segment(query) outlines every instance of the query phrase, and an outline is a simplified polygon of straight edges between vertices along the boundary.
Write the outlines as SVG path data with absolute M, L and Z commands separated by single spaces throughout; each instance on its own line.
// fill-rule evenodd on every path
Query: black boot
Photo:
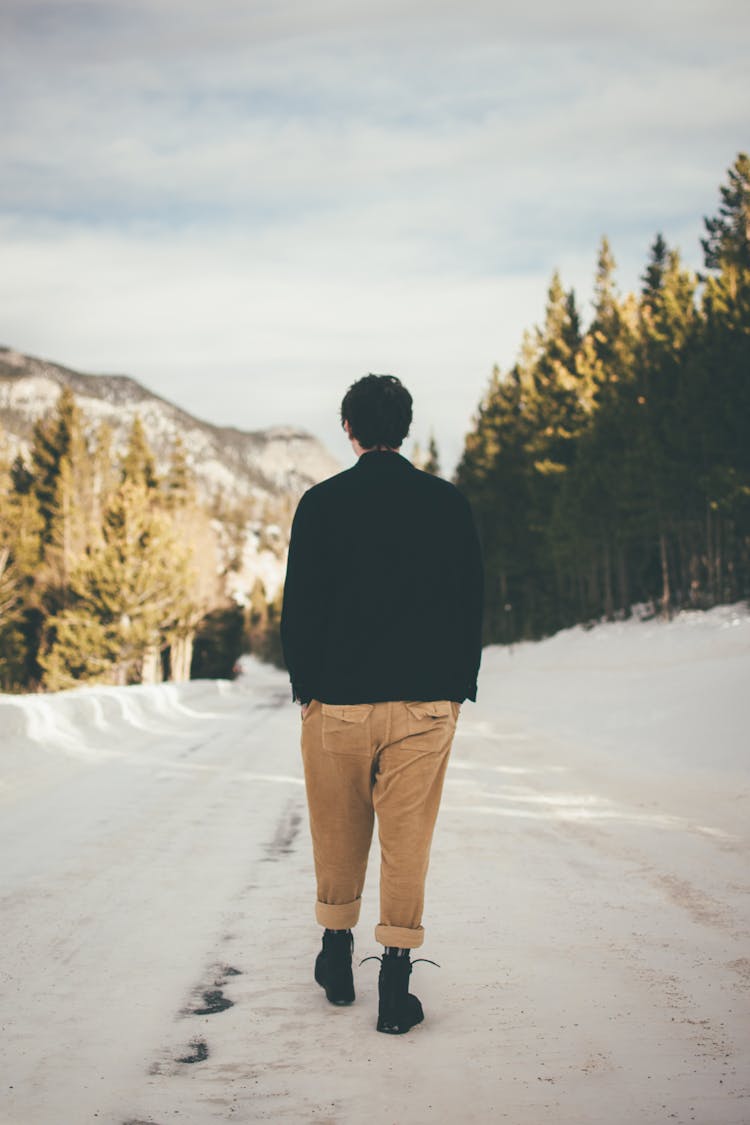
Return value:
M 412 967 L 407 950 L 398 955 L 388 952 L 382 957 L 379 978 L 379 1007 L 377 1031 L 391 1034 L 403 1034 L 424 1019 L 422 1006 L 418 998 L 407 991 Z
M 321 952 L 317 956 L 315 966 L 315 981 L 324 988 L 330 1003 L 341 1006 L 351 1004 L 355 998 L 352 969 L 353 936 L 350 930 L 334 931 L 326 929 L 323 935 Z

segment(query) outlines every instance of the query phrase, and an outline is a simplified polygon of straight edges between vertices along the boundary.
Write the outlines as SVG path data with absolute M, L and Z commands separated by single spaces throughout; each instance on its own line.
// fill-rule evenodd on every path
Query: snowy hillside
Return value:
M 186 446 L 188 459 L 204 496 L 212 496 L 219 488 L 228 496 L 299 494 L 308 486 L 338 471 L 340 467 L 314 436 L 286 426 L 253 432 L 214 426 L 195 418 L 127 376 L 81 374 L 62 366 L 0 347 L 0 425 L 17 447 L 27 448 L 35 420 L 52 411 L 63 385 L 71 386 L 93 432 L 106 420 L 113 432 L 115 450 L 123 450 L 136 412 L 140 417 L 161 469 L 166 465 L 178 434 Z
M 46 696 L 0 697 L 0 929 L 3 943 L 0 1120 L 6 1125 L 106 1122 L 116 1125 L 275 1121 L 336 1123 L 567 1125 L 748 1125 L 750 938 L 750 692 L 750 612 L 739 606 L 680 616 L 670 623 L 636 621 L 567 631 L 541 643 L 485 650 L 477 704 L 462 709 L 433 850 L 426 905 L 424 955 L 441 965 L 416 964 L 410 985 L 425 1003 L 426 1021 L 401 1039 L 376 1034 L 377 963 L 356 967 L 357 1003 L 334 1010 L 311 978 L 320 933 L 313 919 L 314 887 L 299 752 L 299 721 L 284 674 L 248 659 L 239 681 L 82 690 Z M 356 943 L 357 960 L 380 951 L 372 935 L 377 916 L 377 848 L 375 844 Z

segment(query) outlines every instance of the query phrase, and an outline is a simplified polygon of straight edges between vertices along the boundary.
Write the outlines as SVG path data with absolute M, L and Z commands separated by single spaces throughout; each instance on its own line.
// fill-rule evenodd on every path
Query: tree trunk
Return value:
M 142 661 L 141 674 L 141 684 L 155 684 L 161 682 L 161 663 L 159 650 L 158 646 L 154 645 L 149 647 L 144 653 Z
M 714 533 L 712 525 L 711 510 L 710 503 L 707 502 L 706 511 L 706 563 L 709 604 L 716 604 L 717 600 L 717 596 L 714 551 Z
M 607 621 L 614 621 L 614 602 L 612 584 L 610 548 L 609 541 L 607 541 L 604 548 L 603 557 L 604 597 L 604 610 Z
M 188 635 L 173 638 L 170 647 L 170 681 L 175 682 L 187 682 L 190 678 L 193 649 L 194 633 Z
M 592 548 L 590 559 L 588 587 L 588 605 L 587 616 L 593 615 L 597 616 L 601 613 L 602 603 L 601 588 L 599 578 L 599 570 L 596 549 Z
M 578 611 L 579 619 L 584 619 L 587 615 L 586 588 L 586 581 L 584 568 L 581 563 L 578 557 L 577 562 L 576 577 L 578 597 Z
M 626 553 L 624 548 L 620 547 L 618 551 L 618 565 L 617 569 L 618 583 L 618 599 L 620 608 L 626 618 L 630 613 L 630 604 Z
M 667 540 L 665 532 L 662 530 L 659 536 L 659 544 L 662 579 L 661 610 L 662 615 L 667 617 L 671 616 L 671 594 L 670 579 L 667 546 Z
M 677 586 L 677 604 L 682 607 L 690 598 L 690 587 L 687 562 L 688 558 L 685 535 L 685 523 L 681 520 L 678 525 L 676 552 L 677 557 L 675 566 Z

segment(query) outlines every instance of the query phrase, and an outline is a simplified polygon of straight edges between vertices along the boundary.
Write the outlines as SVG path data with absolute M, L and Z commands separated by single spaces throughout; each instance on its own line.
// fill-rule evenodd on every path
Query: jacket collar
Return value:
M 413 465 L 397 451 L 385 451 L 371 450 L 360 455 L 354 468 L 369 473 L 376 472 L 409 471 L 414 469 Z

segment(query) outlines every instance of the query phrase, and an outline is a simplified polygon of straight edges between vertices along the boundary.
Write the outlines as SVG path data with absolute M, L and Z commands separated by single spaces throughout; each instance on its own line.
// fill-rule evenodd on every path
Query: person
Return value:
M 422 946 L 424 892 L 431 842 L 460 704 L 476 697 L 480 659 L 483 575 L 478 537 L 468 502 L 453 484 L 414 467 L 399 451 L 412 421 L 412 397 L 396 376 L 369 374 L 352 384 L 341 403 L 341 421 L 358 459 L 354 466 L 308 489 L 300 500 L 292 523 L 281 620 L 281 639 L 294 699 L 302 705 L 301 745 L 317 886 L 316 919 L 325 928 L 314 974 L 331 1004 L 346 1005 L 355 999 L 352 968 L 353 928 L 358 920 L 374 821 L 377 816 L 380 850 L 380 920 L 374 936 L 384 947 L 379 976 L 378 1031 L 401 1035 L 424 1018 L 420 1000 L 409 992 L 410 951 Z

